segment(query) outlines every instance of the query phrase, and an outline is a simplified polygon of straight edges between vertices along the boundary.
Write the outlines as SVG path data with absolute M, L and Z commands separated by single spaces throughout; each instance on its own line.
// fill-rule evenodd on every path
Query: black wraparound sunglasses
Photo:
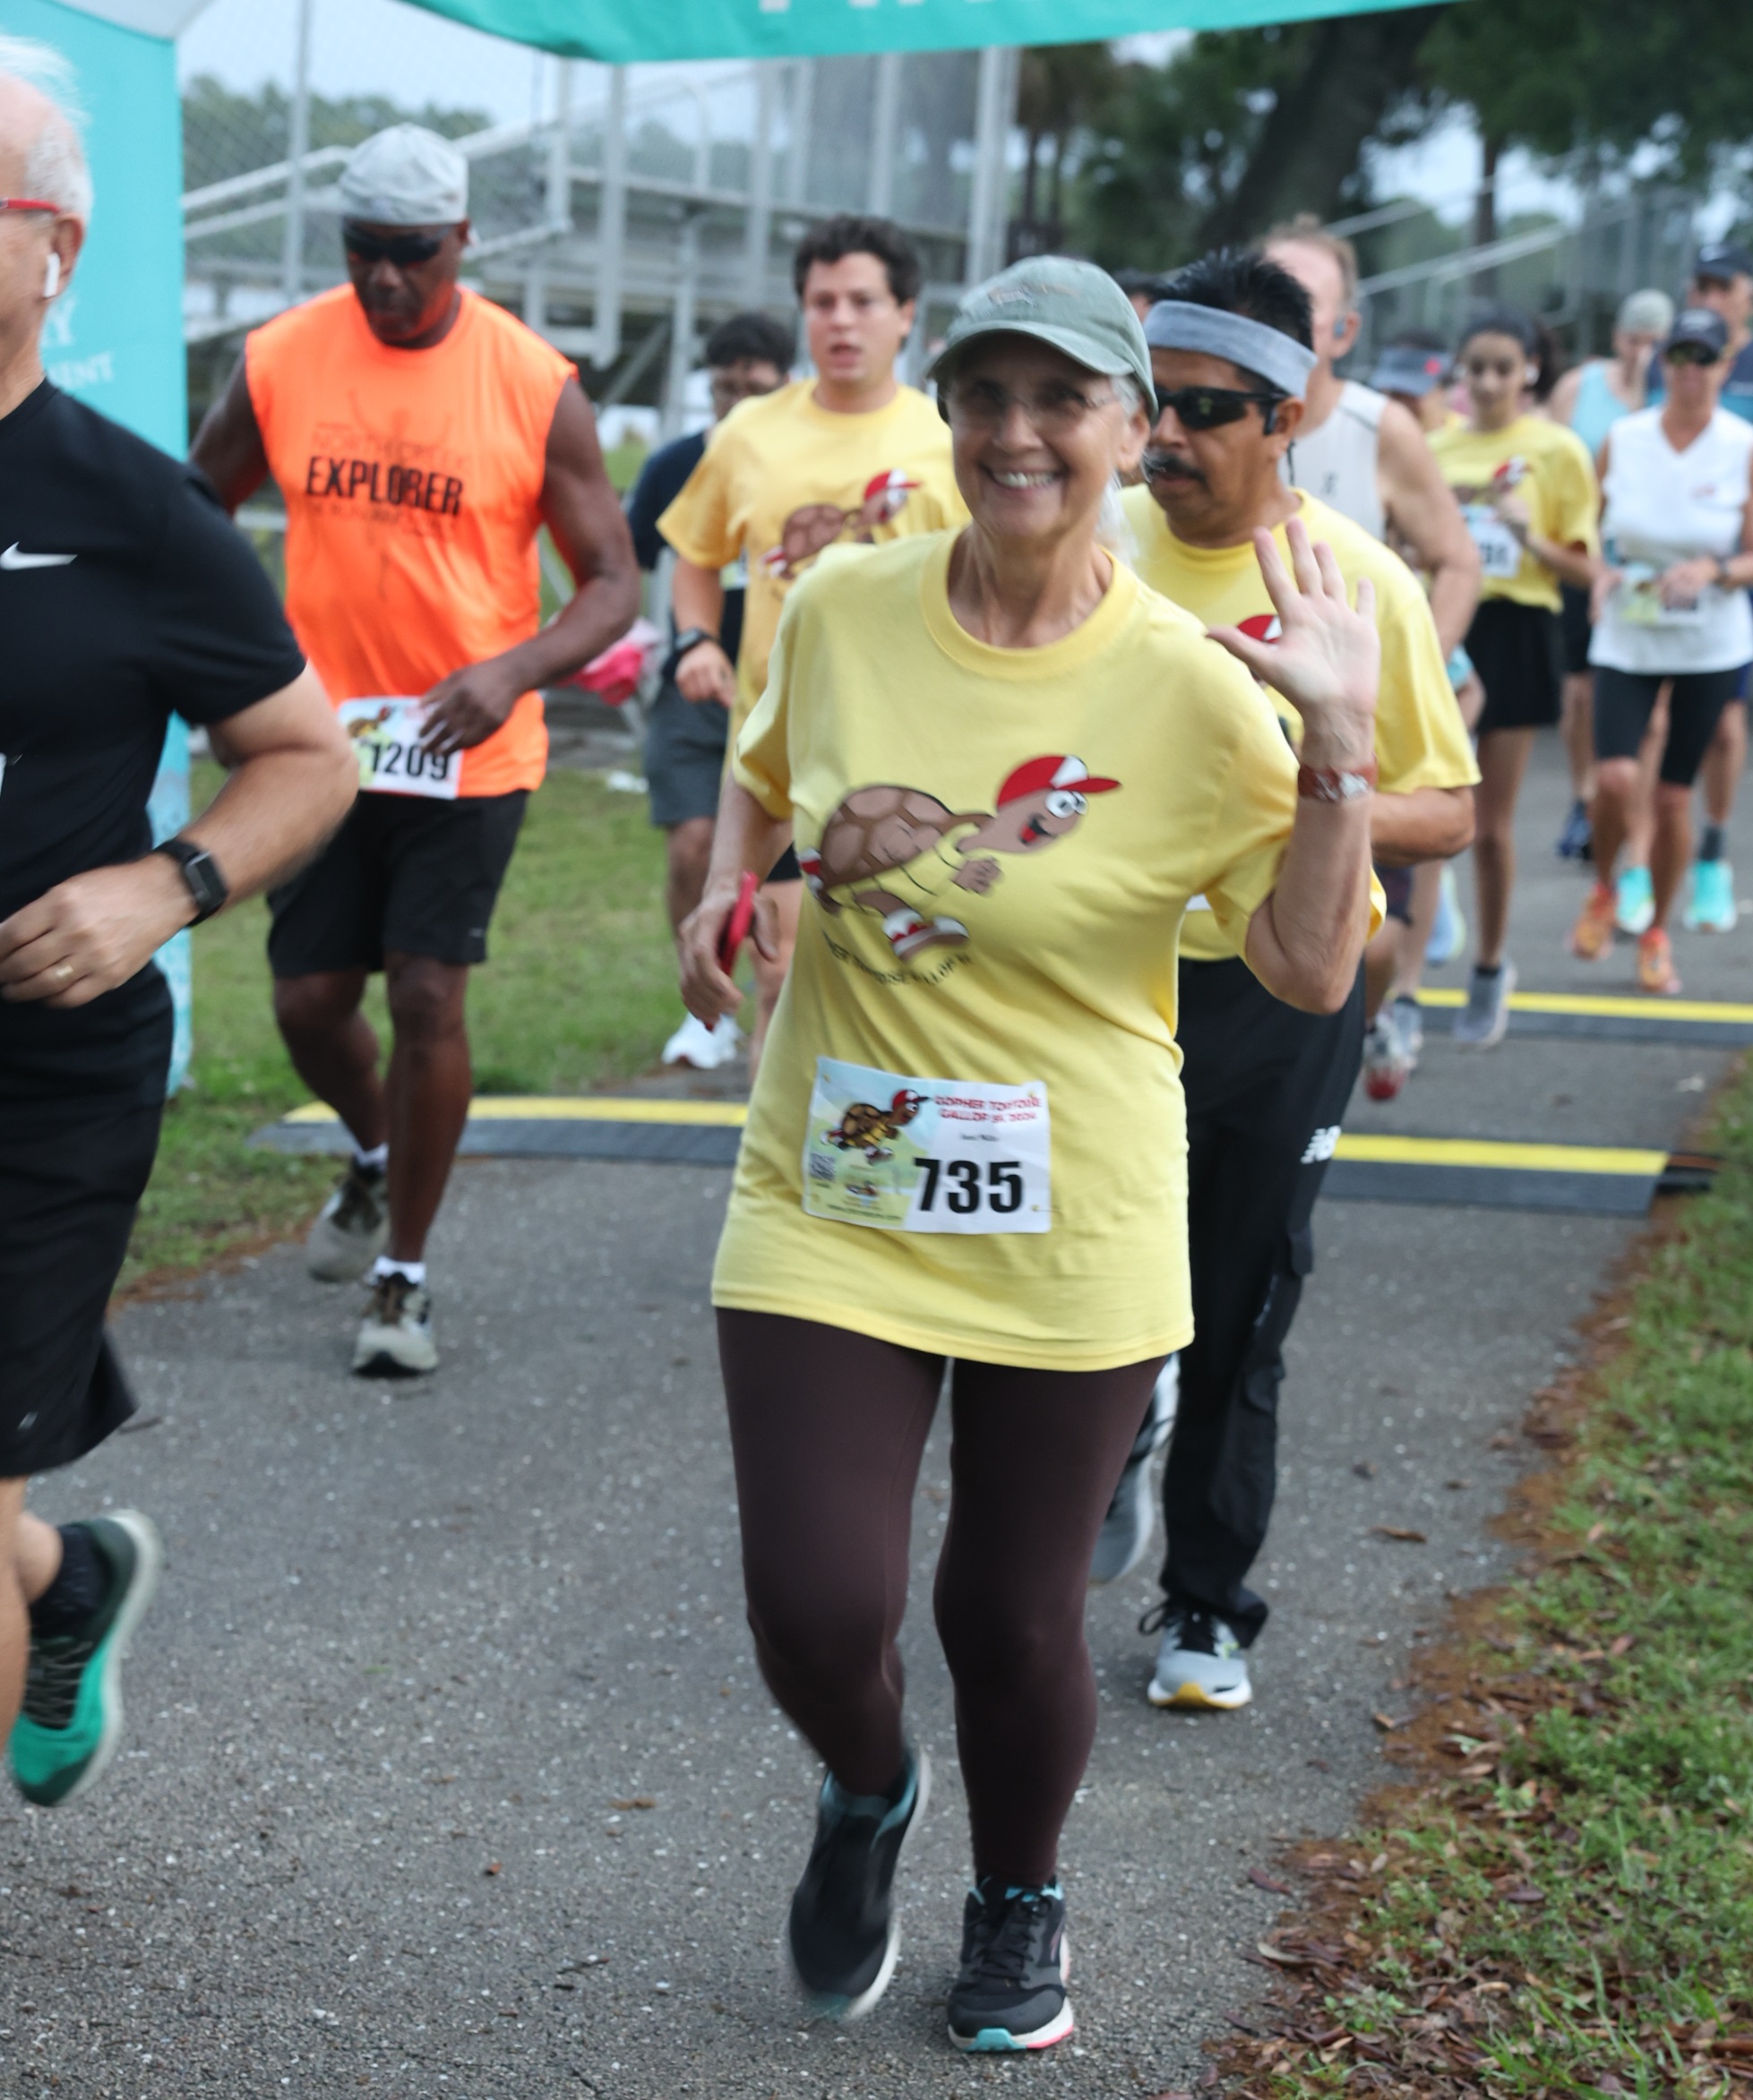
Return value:
M 1185 429 L 1204 432 L 1243 418 L 1250 403 L 1261 405 L 1263 426 L 1268 434 L 1274 430 L 1276 407 L 1287 397 L 1276 392 L 1203 386 L 1188 386 L 1176 389 L 1154 389 L 1157 415 L 1171 409 Z
M 351 222 L 342 222 L 343 244 L 348 253 L 369 265 L 386 261 L 400 269 L 428 262 L 439 253 L 445 236 L 414 233 L 387 237 L 377 236 Z

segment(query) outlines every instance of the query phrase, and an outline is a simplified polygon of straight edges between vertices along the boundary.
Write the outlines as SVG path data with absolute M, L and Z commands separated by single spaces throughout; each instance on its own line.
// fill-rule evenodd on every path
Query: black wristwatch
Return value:
M 718 645 L 721 638 L 715 632 L 700 627 L 693 627 L 684 630 L 677 636 L 663 668 L 663 676 L 672 682 L 683 658 L 697 647 L 709 643 Z
M 200 924 L 218 913 L 229 900 L 229 888 L 217 861 L 209 852 L 185 838 L 171 837 L 152 850 L 176 862 L 198 910 L 192 924 Z

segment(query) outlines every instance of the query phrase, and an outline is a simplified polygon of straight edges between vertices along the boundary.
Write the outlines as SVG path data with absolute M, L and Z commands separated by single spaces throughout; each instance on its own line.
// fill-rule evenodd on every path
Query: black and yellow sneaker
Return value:
M 14 1779 L 24 1797 L 41 1806 L 62 1805 L 89 1790 L 104 1772 L 119 1745 L 124 1721 L 120 1672 L 133 1633 L 153 1595 L 162 1565 L 162 1548 L 154 1525 L 139 1513 L 125 1512 L 82 1524 L 110 1575 L 104 1597 L 76 1633 L 31 1640 L 22 1707 L 8 1745 Z
M 909 1750 L 897 1797 L 850 1796 L 829 1775 L 821 1789 L 815 1844 L 790 1907 L 786 1943 L 793 1972 L 815 2012 L 842 2021 L 855 2021 L 873 2008 L 889 1986 L 898 1953 L 898 1928 L 892 1888 L 902 1846 L 923 1815 L 929 1796 L 930 1766 L 924 1753 Z
M 1002 1886 L 988 1876 L 970 1889 L 966 1904 L 960 1971 L 949 2000 L 949 2036 L 956 2047 L 968 2053 L 1016 2053 L 1046 2048 L 1071 2035 L 1075 2024 L 1066 1989 L 1069 1969 L 1063 1892 L 1059 1884 Z

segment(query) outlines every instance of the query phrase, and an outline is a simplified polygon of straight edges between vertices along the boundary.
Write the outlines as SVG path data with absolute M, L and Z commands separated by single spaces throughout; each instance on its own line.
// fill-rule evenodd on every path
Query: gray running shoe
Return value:
M 1506 956 L 1496 974 L 1484 974 L 1476 966 L 1472 973 L 1466 1006 L 1456 1017 L 1452 1031 L 1455 1041 L 1473 1047 L 1491 1048 L 1502 1041 L 1508 1026 L 1510 999 L 1518 978 L 1514 965 Z
M 1231 1626 L 1215 1614 L 1165 1601 L 1140 1622 L 1140 1631 L 1162 1631 L 1154 1676 L 1147 1693 L 1150 1703 L 1158 1707 L 1230 1710 L 1244 1706 L 1251 1701 L 1251 1684 L 1244 1653 Z
M 398 1272 L 374 1279 L 371 1301 L 356 1343 L 352 1366 L 354 1372 L 365 1375 L 419 1375 L 433 1372 L 439 1362 L 431 1321 L 431 1297 L 426 1289 Z
M 1124 1467 L 1097 1540 L 1088 1580 L 1096 1587 L 1119 1580 L 1139 1564 L 1149 1547 L 1154 1532 L 1156 1498 L 1150 1459 L 1167 1444 L 1173 1430 L 1178 1398 L 1178 1356 L 1168 1359 L 1152 1391 L 1149 1409 Z
M 1423 1048 L 1424 1030 L 1422 1007 L 1417 999 L 1411 994 L 1400 994 L 1393 1000 L 1390 1011 L 1397 1036 L 1407 1058 L 1410 1069 L 1415 1069 Z
M 312 1228 L 306 1242 L 306 1268 L 313 1277 L 324 1281 L 353 1281 L 363 1276 L 384 1248 L 390 1230 L 386 1177 L 382 1170 L 367 1170 L 351 1162 Z
M 1047 2048 L 1073 2033 L 1075 2023 L 1067 1992 L 1069 1965 L 1062 1889 L 1057 1882 L 1042 1886 L 1006 1886 L 990 1875 L 974 1885 L 966 1900 L 961 1965 L 949 2000 L 949 2037 L 958 2049 L 970 2053 L 1011 2053 Z
M 794 1976 L 815 2012 L 847 2023 L 864 2018 L 886 1992 L 894 1971 L 900 1939 L 892 1885 L 902 1847 L 922 1817 L 930 1794 L 930 1763 L 924 1753 L 908 1747 L 906 1779 L 899 1800 L 848 1795 L 827 1774 L 820 1794 L 816 1838 L 805 1872 L 794 1895 L 787 1921 L 786 1944 Z

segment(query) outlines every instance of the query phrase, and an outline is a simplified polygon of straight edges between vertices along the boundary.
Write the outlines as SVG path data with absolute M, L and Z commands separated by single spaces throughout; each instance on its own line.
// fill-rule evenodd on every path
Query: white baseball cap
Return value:
M 361 143 L 354 151 L 339 183 L 340 207 L 345 217 L 374 224 L 416 226 L 459 223 L 468 216 L 468 164 L 462 153 L 449 141 L 424 126 L 405 123 L 388 127 Z

